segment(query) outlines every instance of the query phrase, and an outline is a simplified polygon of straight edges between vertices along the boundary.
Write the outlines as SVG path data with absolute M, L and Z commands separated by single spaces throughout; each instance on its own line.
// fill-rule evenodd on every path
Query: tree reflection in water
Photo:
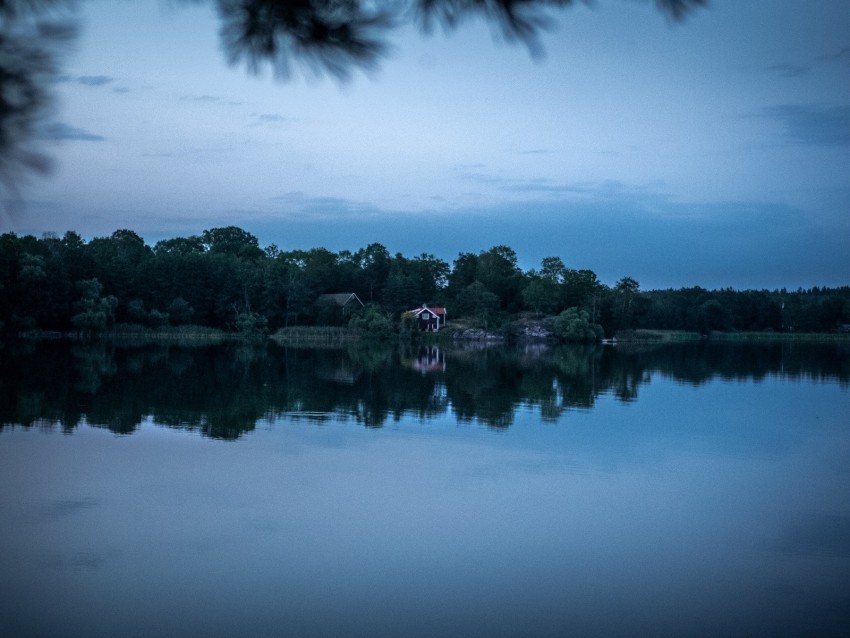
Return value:
M 850 350 L 845 344 L 736 344 L 700 343 L 632 347 L 574 346 L 425 347 L 374 345 L 341 349 L 297 349 L 268 344 L 233 343 L 214 346 L 118 346 L 104 342 L 78 343 L 45 342 L 5 344 L 0 362 L 0 427 L 19 426 L 58 427 L 69 433 L 83 423 L 125 435 L 136 431 L 145 420 L 222 439 L 234 439 L 255 428 L 258 421 L 285 418 L 309 419 L 319 423 L 344 420 L 376 428 L 409 414 L 423 421 L 449 414 L 460 422 L 478 422 L 497 429 L 510 427 L 519 408 L 538 410 L 541 421 L 555 422 L 571 409 L 591 409 L 600 395 L 611 394 L 622 401 L 633 401 L 655 373 L 695 386 L 714 379 L 759 381 L 770 375 L 850 383 Z

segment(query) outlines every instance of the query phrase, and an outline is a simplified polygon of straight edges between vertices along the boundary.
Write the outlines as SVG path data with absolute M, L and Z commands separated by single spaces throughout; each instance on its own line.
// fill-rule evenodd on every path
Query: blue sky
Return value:
M 26 210 L 0 219 L 0 227 L 20 233 L 79 231 L 87 239 L 129 227 L 151 242 L 219 226 L 235 224 L 282 248 L 356 249 L 376 241 L 409 257 L 427 251 L 451 262 L 461 250 L 476 252 L 501 243 L 515 248 L 523 268 L 537 267 L 544 256 L 559 255 L 569 267 L 593 269 L 606 284 L 630 274 L 644 289 L 686 286 L 764 288 L 850 284 L 850 3 L 827 0 L 717 0 L 678 24 L 641 0 L 603 0 L 558 12 L 555 26 L 541 38 L 546 55 L 535 60 L 523 47 L 502 42 L 487 24 L 471 22 L 452 34 L 423 36 L 412 28 L 397 31 L 380 69 L 342 83 L 297 72 L 286 82 L 228 65 L 218 43 L 218 18 L 209 6 L 151 0 L 89 1 L 80 4 L 81 34 L 56 86 L 59 102 L 47 131 L 47 148 L 58 166 L 49 178 L 33 180 L 24 190 Z

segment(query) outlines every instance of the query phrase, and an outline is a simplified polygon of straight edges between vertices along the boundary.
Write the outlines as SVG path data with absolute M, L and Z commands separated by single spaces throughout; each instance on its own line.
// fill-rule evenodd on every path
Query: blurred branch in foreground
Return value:
M 364 0 L 215 0 L 222 21 L 221 34 L 224 49 L 231 64 L 246 62 L 249 71 L 256 72 L 267 62 L 278 77 L 289 78 L 294 62 L 300 62 L 315 74 L 327 73 L 339 79 L 347 79 L 354 70 L 372 70 L 386 52 L 385 38 L 391 30 L 408 23 L 416 23 L 425 34 L 439 26 L 449 32 L 470 19 L 480 18 L 496 27 L 507 40 L 521 42 L 534 55 L 542 53 L 538 35 L 551 25 L 553 12 L 574 5 L 577 0 L 390 0 L 385 2 Z M 655 0 L 658 9 L 675 20 L 681 20 L 692 10 L 707 4 L 707 0 Z
M 37 148 L 43 124 L 53 105 L 51 86 L 59 70 L 61 54 L 77 34 L 73 22 L 58 16 L 69 4 L 63 0 L 1 0 L 0 5 L 0 195 L 7 210 L 18 201 L 18 184 L 30 173 L 47 173 L 51 162 Z
M 537 36 L 550 25 L 553 12 L 573 5 L 577 0 L 182 0 L 194 3 L 214 2 L 222 23 L 220 32 L 224 51 L 231 64 L 245 63 L 249 71 L 257 72 L 268 63 L 278 78 L 289 78 L 296 63 L 316 75 L 327 74 L 344 81 L 356 70 L 375 69 L 387 50 L 386 39 L 392 30 L 411 22 L 427 33 L 437 25 L 450 31 L 469 19 L 480 18 L 497 27 L 508 40 L 522 42 L 533 55 L 542 52 Z M 50 137 L 46 120 L 53 104 L 51 86 L 59 75 L 61 55 L 78 31 L 71 17 L 74 0 L 0 0 L 0 198 L 7 211 L 18 201 L 18 187 L 30 174 L 49 172 L 50 159 L 38 150 L 38 142 Z M 675 20 L 681 20 L 689 11 L 706 4 L 708 0 L 654 0 L 658 8 Z

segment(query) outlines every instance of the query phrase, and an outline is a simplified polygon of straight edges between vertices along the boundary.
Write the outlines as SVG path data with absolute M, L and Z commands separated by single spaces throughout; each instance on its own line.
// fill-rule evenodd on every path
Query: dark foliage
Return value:
M 17 197 L 17 184 L 30 172 L 45 173 L 50 167 L 49 159 L 37 148 L 38 139 L 49 133 L 43 130 L 44 120 L 52 104 L 51 84 L 59 70 L 59 62 L 66 46 L 75 35 L 76 29 L 60 10 L 69 4 L 62 0 L 3 0 L 0 4 L 0 184 L 3 197 L 7 205 Z
M 426 33 L 432 31 L 436 25 L 445 30 L 453 30 L 469 19 L 480 18 L 495 26 L 507 40 L 522 42 L 533 55 L 541 52 L 538 36 L 551 23 L 553 12 L 574 4 L 575 0 L 414 0 L 407 2 L 369 2 L 365 0 L 216 0 L 222 23 L 221 34 L 224 48 L 231 63 L 246 62 L 249 69 L 255 72 L 265 63 L 270 64 L 278 76 L 289 77 L 294 62 L 303 62 L 312 73 L 326 72 L 338 78 L 347 78 L 353 69 L 373 69 L 387 49 L 385 41 L 391 30 L 414 20 Z M 679 21 L 692 9 L 706 4 L 706 0 L 656 0 L 657 8 Z
M 29 330 L 98 332 L 117 322 L 154 327 L 192 323 L 231 331 L 274 331 L 284 326 L 340 323 L 338 313 L 326 313 L 317 301 L 322 294 L 354 293 L 394 324 L 404 312 L 424 303 L 447 307 L 450 321 L 460 318 L 485 329 L 497 329 L 518 313 L 578 317 L 589 326 L 600 325 L 606 335 L 639 328 L 708 332 L 717 331 L 832 332 L 850 330 L 850 287 L 766 291 L 707 290 L 699 287 L 643 292 L 635 279 L 623 276 L 612 288 L 600 282 L 593 270 L 572 270 L 556 257 L 544 258 L 541 270 L 521 271 L 514 251 L 505 245 L 477 253 L 461 253 L 452 265 L 427 253 L 410 259 L 375 243 L 355 252 L 320 249 L 282 251 L 273 246 L 262 249 L 256 236 L 236 226 L 206 230 L 199 236 L 161 240 L 152 249 L 134 231 L 122 230 L 86 242 L 75 232 L 39 237 L 0 234 L 0 332 L 14 334 Z

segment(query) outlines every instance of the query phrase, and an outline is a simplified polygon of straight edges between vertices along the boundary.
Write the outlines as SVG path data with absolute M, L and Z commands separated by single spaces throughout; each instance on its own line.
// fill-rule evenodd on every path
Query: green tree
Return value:
M 43 293 L 48 282 L 45 259 L 40 255 L 35 255 L 28 253 L 21 253 L 19 260 L 18 283 L 21 288 L 21 292 L 18 311 L 18 323 L 21 328 L 34 328 L 39 323 L 39 319 L 45 314 L 46 306 L 49 302 Z
M 587 343 L 597 341 L 603 337 L 603 332 L 602 327 L 597 324 L 591 322 L 589 315 L 586 311 L 575 308 L 569 308 L 561 313 L 555 320 L 554 331 L 555 335 L 563 341 Z
M 565 297 L 565 285 L 569 272 L 560 257 L 551 256 L 543 258 L 540 271 L 531 270 L 525 275 L 526 284 L 522 291 L 522 297 L 526 307 L 533 309 L 537 313 L 552 314 L 563 308 Z
M 267 334 L 268 321 L 263 315 L 248 310 L 236 313 L 234 324 L 236 329 L 242 337 L 253 338 L 261 338 Z
M 194 314 L 194 310 L 188 301 L 187 301 L 181 297 L 177 297 L 172 300 L 167 309 L 167 313 L 171 322 L 175 325 L 183 325 L 191 323 Z
M 425 253 L 421 253 L 419 256 L 415 257 L 410 261 L 410 265 L 413 272 L 413 276 L 417 278 L 420 286 L 420 292 L 423 298 L 429 300 L 434 301 L 447 284 L 450 271 L 449 264 L 443 260 L 438 258 L 431 254 Z
M 132 230 L 122 229 L 114 231 L 109 237 L 100 237 L 92 239 L 85 249 L 93 261 L 93 274 L 103 286 L 107 293 L 113 295 L 124 305 L 136 297 L 150 303 L 154 301 L 149 286 L 149 281 L 145 275 L 148 263 L 154 254 L 140 236 Z
M 561 258 L 556 257 L 546 257 L 542 260 L 541 267 L 539 274 L 540 278 L 555 285 L 562 285 L 566 279 L 568 271 Z
M 470 316 L 475 318 L 479 325 L 486 329 L 499 307 L 499 297 L 490 291 L 479 281 L 475 281 L 466 287 L 456 299 L 457 309 L 458 314 L 462 316 Z
M 451 272 L 448 276 L 448 286 L 452 296 L 456 296 L 477 279 L 478 265 L 478 255 L 471 253 L 459 253 L 458 257 L 454 260 Z
M 635 313 L 637 302 L 636 302 L 639 291 L 639 283 L 631 277 L 627 276 L 620 279 L 615 285 L 612 292 L 614 298 L 613 309 L 614 330 L 631 329 L 635 327 Z
M 140 299 L 134 299 L 127 304 L 126 313 L 127 319 L 132 322 L 157 328 L 168 324 L 170 318 L 167 312 L 163 312 L 156 309 L 146 310 L 144 302 Z
M 114 320 L 114 313 L 119 301 L 113 296 L 101 296 L 103 287 L 97 279 L 77 281 L 76 287 L 81 295 L 76 305 L 77 312 L 72 318 L 72 325 L 84 335 L 88 336 L 104 330 L 111 325 Z
M 389 251 L 380 243 L 372 243 L 365 248 L 357 251 L 354 255 L 354 262 L 359 268 L 364 283 L 362 290 L 365 295 L 364 301 L 374 302 L 385 285 L 390 272 L 391 266 L 391 259 Z
M 577 270 L 569 269 L 564 273 L 562 305 L 566 307 L 576 307 L 588 311 L 592 322 L 598 321 L 599 303 L 601 296 L 605 289 L 604 285 L 599 281 L 597 275 L 592 270 L 586 269 Z
M 274 260 L 270 281 L 271 289 L 268 294 L 280 295 L 283 315 L 283 325 L 286 326 L 310 319 L 313 304 L 317 295 L 307 279 L 303 262 L 299 251 L 292 253 L 283 252 Z
M 296 251 L 298 255 L 297 262 L 301 265 L 308 286 L 316 295 L 330 293 L 330 294 L 347 292 L 348 285 L 346 289 L 340 290 L 341 278 L 339 274 L 338 255 L 324 248 L 320 247 L 311 249 L 307 251 Z
M 156 243 L 153 250 L 156 255 L 179 255 L 202 254 L 206 249 L 204 241 L 200 236 L 192 236 L 187 238 L 180 237 L 176 238 L 162 240 Z
M 398 264 L 398 260 L 394 260 L 393 268 L 382 291 L 381 297 L 382 305 L 393 315 L 398 316 L 403 312 L 419 304 L 421 299 L 421 289 L 418 281 L 412 276 L 404 272 L 404 268 Z
M 728 331 L 732 326 L 732 317 L 730 312 L 716 299 L 711 299 L 700 305 L 699 312 L 699 322 L 700 332 L 709 333 L 712 331 Z
M 504 245 L 498 245 L 480 253 L 478 259 L 477 278 L 487 289 L 498 297 L 501 309 L 511 312 L 515 312 L 520 309 L 522 304 L 521 293 L 523 282 L 522 273 L 517 264 L 517 256 L 513 249 Z
M 535 275 L 532 275 L 531 279 L 522 291 L 522 297 L 526 307 L 531 308 L 538 316 L 544 313 L 548 314 L 554 311 L 557 306 L 557 287 L 550 282 Z
M 360 330 L 371 336 L 381 338 L 387 338 L 393 335 L 393 324 L 387 314 L 377 304 L 371 304 L 353 314 L 349 322 L 349 327 Z
M 206 249 L 213 254 L 223 254 L 249 260 L 257 260 L 265 255 L 259 246 L 258 239 L 252 234 L 238 227 L 229 226 L 222 228 L 215 228 L 203 231 L 201 241 Z

